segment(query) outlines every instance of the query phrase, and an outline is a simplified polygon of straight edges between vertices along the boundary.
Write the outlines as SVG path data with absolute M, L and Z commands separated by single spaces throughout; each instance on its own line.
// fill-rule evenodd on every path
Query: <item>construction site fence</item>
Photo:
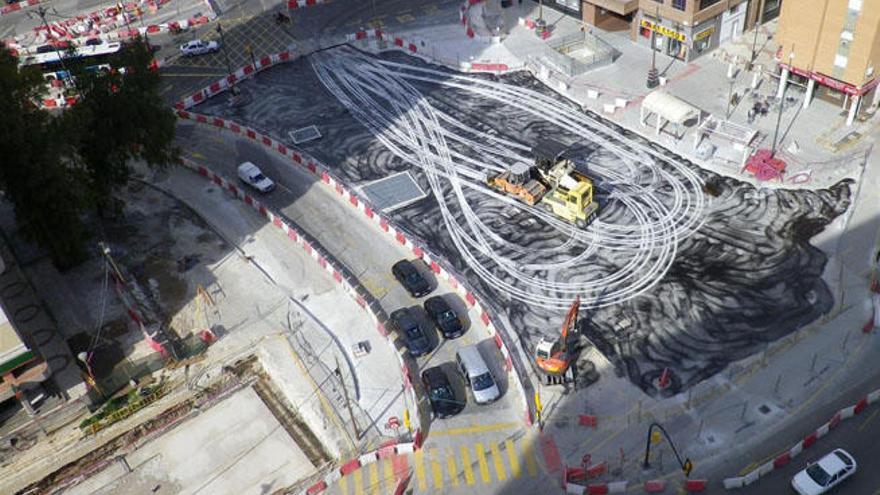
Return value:
M 530 61 L 537 65 L 543 65 L 552 70 L 568 77 L 575 77 L 594 69 L 610 63 L 619 55 L 618 51 L 605 41 L 590 33 L 584 32 L 578 32 L 553 38 L 546 43 L 549 50 L 544 50 L 537 56 L 531 57 Z M 566 54 L 583 48 L 589 50 L 592 54 L 585 56 L 572 57 Z
M 162 382 L 155 386 L 149 394 L 143 397 L 139 397 L 116 410 L 99 420 L 88 425 L 85 429 L 86 432 L 93 435 L 107 427 L 130 416 L 161 398 L 169 391 L 168 383 Z

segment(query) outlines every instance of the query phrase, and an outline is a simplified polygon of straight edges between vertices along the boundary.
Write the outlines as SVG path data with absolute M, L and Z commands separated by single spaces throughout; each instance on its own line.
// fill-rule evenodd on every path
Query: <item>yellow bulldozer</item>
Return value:
M 592 180 L 577 170 L 573 162 L 562 155 L 565 150 L 563 145 L 554 141 L 545 141 L 534 147 L 535 165 L 531 166 L 518 162 L 510 169 L 499 174 L 487 176 L 487 184 L 495 189 L 518 198 L 529 205 L 540 205 L 555 215 L 584 229 L 598 211 L 598 204 L 594 201 Z

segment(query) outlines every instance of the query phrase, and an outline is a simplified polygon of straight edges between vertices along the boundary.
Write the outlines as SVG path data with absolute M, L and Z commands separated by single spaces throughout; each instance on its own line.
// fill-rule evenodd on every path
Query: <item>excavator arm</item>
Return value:
M 568 337 L 569 332 L 573 330 L 577 324 L 580 301 L 580 296 L 577 296 L 573 302 L 567 314 L 561 329 L 560 345 L 560 349 L 563 354 L 567 351 Z

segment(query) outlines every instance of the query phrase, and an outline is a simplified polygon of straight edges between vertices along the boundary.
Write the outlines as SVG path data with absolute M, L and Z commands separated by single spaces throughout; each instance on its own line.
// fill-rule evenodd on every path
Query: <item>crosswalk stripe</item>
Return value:
M 448 472 L 451 483 L 453 487 L 459 487 L 459 477 L 454 454 L 453 450 L 449 448 L 447 459 L 447 464 Z
M 523 455 L 526 462 L 526 466 L 529 476 L 533 477 L 537 476 L 538 466 L 535 457 L 534 445 L 532 439 L 528 439 L 523 442 L 525 443 Z
M 349 478 L 345 476 L 344 476 L 340 478 L 339 482 L 339 486 L 341 495 L 347 495 L 349 491 L 348 486 Z
M 419 449 L 414 454 L 414 461 L 419 491 L 423 491 L 427 490 L 427 482 L 425 469 L 424 462 L 424 449 Z
M 475 479 L 471 461 L 468 447 L 464 445 L 460 447 L 466 483 L 467 485 L 472 486 L 475 484 Z
M 476 452 L 479 468 L 480 473 L 482 481 L 487 484 L 490 482 L 490 475 L 487 461 L 482 443 L 475 443 L 474 447 Z
M 511 473 L 514 478 L 519 478 L 521 475 L 521 467 L 519 461 L 519 457 L 515 445 L 513 441 L 508 438 L 505 442 L 505 449 L 507 452 L 509 463 L 511 469 Z
M 374 462 L 369 465 L 369 483 L 370 491 L 371 495 L 380 495 L 380 485 L 378 463 Z
M 393 486 L 394 471 L 393 470 L 393 460 L 387 458 L 382 460 L 383 468 L 383 472 L 384 484 L 387 488 Z
M 431 451 L 431 457 L 430 461 L 434 484 L 434 488 L 443 488 L 443 478 L 441 466 L 438 460 L 439 455 L 436 449 L 432 448 Z
M 356 495 L 364 495 L 363 484 L 363 469 L 358 469 L 353 473 L 353 477 L 354 493 Z
M 490 442 L 490 448 L 497 477 L 500 482 L 506 480 L 507 476 L 500 450 L 497 442 Z

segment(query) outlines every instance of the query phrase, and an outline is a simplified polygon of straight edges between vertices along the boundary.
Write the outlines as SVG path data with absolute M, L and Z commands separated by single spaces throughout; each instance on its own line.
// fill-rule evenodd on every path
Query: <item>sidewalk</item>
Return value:
M 344 426 L 346 439 L 333 450 L 340 456 L 349 450 L 357 450 L 360 443 L 351 430 L 350 417 L 333 371 L 338 363 L 356 406 L 355 414 L 361 427 L 358 433 L 369 442 L 388 435 L 383 426 L 391 416 L 401 417 L 406 406 L 401 373 L 388 373 L 389 366 L 397 361 L 392 348 L 386 344 L 367 313 L 303 251 L 295 247 L 284 233 L 267 222 L 255 211 L 188 170 L 177 170 L 156 184 L 189 204 L 228 241 L 241 250 L 240 255 L 272 280 L 272 290 L 284 295 L 268 308 L 259 301 L 255 308 L 245 296 L 240 303 L 227 296 L 223 304 L 240 306 L 240 310 L 224 310 L 225 314 L 272 316 L 274 331 L 284 333 L 296 356 L 283 346 L 265 346 L 259 351 L 284 375 L 300 375 L 306 368 L 336 409 L 329 419 L 336 416 Z M 225 322 L 229 336 L 220 340 L 212 352 L 251 352 L 244 340 L 250 334 L 233 331 L 234 327 L 247 325 L 254 316 L 246 316 L 237 321 Z M 304 402 L 313 402 L 312 407 L 317 408 L 311 386 L 293 380 L 279 381 L 278 385 L 296 399 L 295 405 L 302 407 Z M 315 410 L 308 413 L 312 429 L 323 429 L 328 411 Z M 366 342 L 370 352 L 360 357 L 353 356 L 352 350 L 359 342 Z M 254 292 L 254 288 L 246 285 L 238 288 L 242 295 Z M 226 282 L 223 291 L 228 292 L 230 282 Z

